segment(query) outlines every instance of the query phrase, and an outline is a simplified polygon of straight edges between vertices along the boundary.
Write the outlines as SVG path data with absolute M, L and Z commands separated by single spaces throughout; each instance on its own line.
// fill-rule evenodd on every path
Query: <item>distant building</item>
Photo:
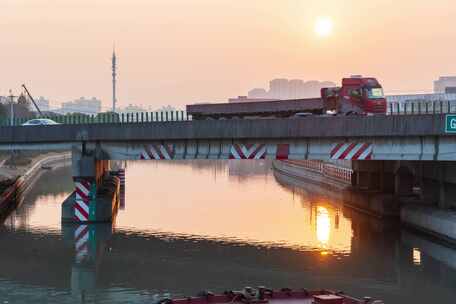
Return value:
M 304 81 L 299 79 L 294 79 L 289 81 L 289 90 L 288 88 L 289 99 L 297 99 L 304 95 L 305 95 L 304 85 Z
M 248 98 L 253 99 L 258 99 L 267 98 L 268 93 L 265 89 L 261 88 L 254 88 L 248 92 Z
M 6 96 L 0 96 L 0 102 L 1 104 L 5 104 L 10 102 L 10 98 Z
M 80 97 L 80 98 L 73 101 L 66 102 L 62 103 L 62 108 L 57 112 L 61 112 L 62 114 L 73 113 L 81 113 L 90 115 L 94 115 L 100 112 L 101 112 L 101 100 L 97 99 L 98 98 L 92 97 L 91 99 L 83 98 L 85 97 Z
M 289 91 L 290 93 L 289 87 L 289 83 L 288 79 L 274 79 L 269 82 L 270 89 L 268 94 L 269 96 L 268 97 L 276 99 L 289 99 L 288 97 L 290 96 Z
M 304 81 L 300 79 L 294 79 L 290 80 L 283 78 L 274 79 L 269 82 L 269 90 L 261 88 L 255 88 L 249 91 L 247 97 L 240 96 L 236 98 L 229 98 L 230 102 L 256 101 L 265 100 L 274 100 L 295 99 L 319 97 L 321 88 L 328 87 L 333 87 L 337 85 L 332 82 L 324 81 L 322 82 L 314 80 L 308 81 Z
M 51 110 L 50 109 L 50 105 L 49 100 L 45 98 L 42 96 L 38 97 L 40 98 L 35 99 L 35 103 L 36 103 L 38 107 L 42 112 Z M 35 112 L 37 111 L 35 107 L 31 101 L 30 102 L 30 110 Z
M 168 105 L 166 106 L 164 106 L 156 110 L 158 112 L 169 112 L 176 111 L 176 108 L 172 107 L 174 106 Z
M 449 87 L 456 87 L 456 76 L 440 76 L 438 80 L 434 81 L 434 93 L 445 93 L 446 88 Z
M 248 102 L 254 102 L 269 101 L 273 101 L 278 100 L 280 99 L 264 98 L 251 98 L 247 96 L 239 96 L 235 98 L 229 98 L 228 101 L 230 103 Z
M 117 110 L 119 111 L 116 112 L 123 113 L 128 113 L 147 112 L 172 112 L 177 110 L 173 107 L 169 105 L 161 107 L 162 108 L 155 109 L 150 106 L 146 108 L 141 105 L 129 104 L 129 105 L 123 108 Z
M 123 113 L 132 113 L 143 112 L 147 112 L 147 109 L 145 109 L 140 106 L 135 105 L 131 104 L 129 104 L 129 105 L 122 109 L 118 110 L 118 112 Z

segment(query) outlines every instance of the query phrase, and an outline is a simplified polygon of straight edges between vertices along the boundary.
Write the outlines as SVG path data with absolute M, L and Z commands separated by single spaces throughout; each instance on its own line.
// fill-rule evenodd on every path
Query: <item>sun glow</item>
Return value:
M 327 17 L 320 17 L 316 19 L 314 30 L 316 35 L 320 37 L 324 37 L 328 36 L 332 33 L 333 27 L 333 23 L 331 18 Z

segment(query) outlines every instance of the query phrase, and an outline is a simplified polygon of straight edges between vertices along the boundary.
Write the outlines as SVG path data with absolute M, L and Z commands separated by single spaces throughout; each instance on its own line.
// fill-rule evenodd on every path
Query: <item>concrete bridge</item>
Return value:
M 157 159 L 225 159 L 233 158 L 314 159 L 324 160 L 333 159 L 366 160 L 456 160 L 455 136 L 445 133 L 445 115 L 400 115 L 396 116 L 344 117 L 311 117 L 296 119 L 219 120 L 168 122 L 87 124 L 23 127 L 0 127 L 0 150 L 78 149 L 85 154 L 95 153 L 98 160 L 119 160 L 150 158 Z
M 109 160 L 159 159 L 164 160 L 195 159 L 281 159 L 308 160 L 354 160 L 357 165 L 354 185 L 367 184 L 370 188 L 380 184 L 383 189 L 394 187 L 396 192 L 403 188 L 404 192 L 411 191 L 413 184 L 411 174 L 415 169 L 409 165 L 400 166 L 402 161 L 432 161 L 436 162 L 456 160 L 456 136 L 446 133 L 446 115 L 421 115 L 343 116 L 316 116 L 292 119 L 223 120 L 110 123 L 60 125 L 52 126 L 0 127 L 0 150 L 71 150 L 73 155 L 73 173 L 76 189 L 73 197 L 67 201 L 68 209 L 62 217 L 80 222 L 112 220 L 111 206 L 100 207 L 100 199 L 96 198 L 102 184 L 104 173 L 110 170 Z M 446 190 L 452 187 L 443 187 L 447 181 L 452 184 L 456 180 L 451 173 L 456 170 L 445 168 L 445 174 L 441 171 L 429 173 L 437 183 L 443 198 Z M 376 161 L 386 161 L 380 165 Z M 104 216 L 98 214 L 106 212 Z

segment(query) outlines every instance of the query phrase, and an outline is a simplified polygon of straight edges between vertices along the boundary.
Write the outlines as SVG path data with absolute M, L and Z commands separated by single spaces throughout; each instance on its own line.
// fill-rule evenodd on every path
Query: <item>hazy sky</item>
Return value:
M 167 104 L 181 106 L 191 102 L 221 100 L 245 93 L 253 87 L 267 87 L 269 79 L 280 77 L 339 81 L 344 76 L 352 74 L 370 75 L 379 78 L 387 92 L 432 91 L 432 81 L 440 75 L 456 75 L 456 2 L 452 0 L 325 0 L 87 0 L 0 0 L 0 95 L 5 95 L 10 88 L 18 92 L 21 83 L 26 83 L 34 95 L 44 95 L 55 101 L 65 101 L 83 96 L 98 96 L 107 107 L 111 101 L 110 57 L 114 40 L 118 56 L 118 98 L 121 106 L 134 103 L 157 107 Z M 314 32 L 315 20 L 322 15 L 331 18 L 334 24 L 333 32 L 328 38 L 317 37 Z

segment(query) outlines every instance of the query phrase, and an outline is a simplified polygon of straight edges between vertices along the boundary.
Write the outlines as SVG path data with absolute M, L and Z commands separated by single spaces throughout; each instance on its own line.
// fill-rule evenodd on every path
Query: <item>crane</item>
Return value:
M 37 110 L 40 116 L 42 117 L 43 115 L 41 111 L 33 98 L 26 87 L 24 83 L 22 86 L 25 90 L 27 94 L 33 103 L 33 104 Z

